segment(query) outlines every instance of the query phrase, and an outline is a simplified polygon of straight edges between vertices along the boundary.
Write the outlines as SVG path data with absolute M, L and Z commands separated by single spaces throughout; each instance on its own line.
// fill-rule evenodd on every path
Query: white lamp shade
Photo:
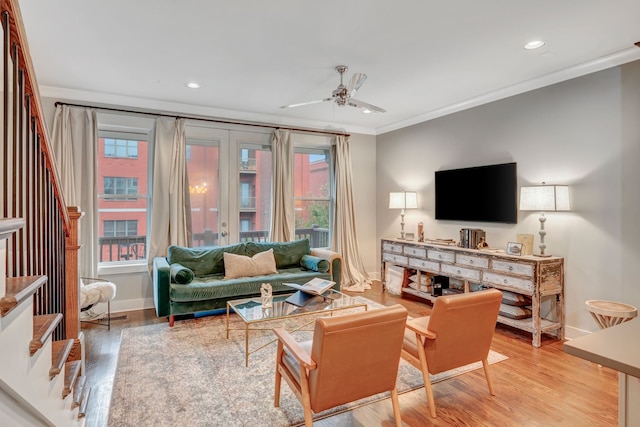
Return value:
M 521 187 L 520 198 L 520 211 L 570 211 L 569 187 L 563 185 L 540 186 Z
M 417 192 L 406 192 L 391 192 L 389 198 L 389 209 L 413 209 L 417 208 Z

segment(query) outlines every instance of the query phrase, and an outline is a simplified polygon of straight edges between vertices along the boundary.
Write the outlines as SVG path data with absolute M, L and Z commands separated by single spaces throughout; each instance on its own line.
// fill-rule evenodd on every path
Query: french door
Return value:
M 193 247 L 224 245 L 249 240 L 267 240 L 270 223 L 271 195 L 271 158 L 270 133 L 226 130 L 197 125 L 188 125 L 186 129 L 187 139 L 187 169 L 189 184 Z

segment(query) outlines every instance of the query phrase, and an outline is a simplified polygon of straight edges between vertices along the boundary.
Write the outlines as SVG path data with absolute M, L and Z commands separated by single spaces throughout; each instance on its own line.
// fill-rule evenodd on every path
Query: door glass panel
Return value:
M 270 225 L 272 164 L 272 155 L 269 147 L 246 144 L 241 144 L 239 148 L 239 197 L 238 201 L 240 230 L 239 241 L 267 241 Z
M 190 198 L 193 247 L 215 246 L 220 244 L 219 227 L 219 147 L 203 141 L 187 140 L 187 171 L 189 183 L 189 194 Z

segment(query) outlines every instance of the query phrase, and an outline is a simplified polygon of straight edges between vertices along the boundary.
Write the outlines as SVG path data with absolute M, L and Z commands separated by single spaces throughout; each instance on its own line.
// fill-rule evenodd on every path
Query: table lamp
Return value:
M 540 254 L 536 256 L 550 256 L 545 253 L 546 246 L 544 240 L 546 233 L 544 226 L 546 219 L 544 212 L 563 211 L 570 211 L 569 187 L 565 185 L 544 185 L 534 186 L 521 187 L 519 209 L 522 211 L 540 211 L 540 229 L 539 233 L 540 237 Z
M 401 234 L 400 239 L 404 240 L 405 238 L 404 227 L 405 223 L 404 221 L 405 209 L 413 209 L 417 208 L 417 193 L 415 192 L 399 191 L 401 192 L 390 192 L 389 201 L 389 209 L 401 209 Z

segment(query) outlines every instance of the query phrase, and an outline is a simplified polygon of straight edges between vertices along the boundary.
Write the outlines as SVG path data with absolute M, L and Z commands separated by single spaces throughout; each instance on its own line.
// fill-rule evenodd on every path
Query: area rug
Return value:
M 270 344 L 250 356 L 248 369 L 244 363 L 245 338 L 244 331 L 231 331 L 230 340 L 226 340 L 226 315 L 217 315 L 203 318 L 177 321 L 172 329 L 165 323 L 125 329 L 122 333 L 118 364 L 114 380 L 108 423 L 109 427 L 180 426 L 286 426 L 303 424 L 303 408 L 284 381 L 281 388 L 280 409 L 273 406 L 276 343 Z M 401 360 L 397 382 L 399 394 L 425 386 L 420 371 Z M 389 397 L 388 392 L 316 414 L 314 420 L 323 418 Z M 434 383 L 482 367 L 480 362 L 431 377 Z M 273 332 L 252 332 L 249 350 L 257 348 L 273 339 Z M 271 324 L 265 323 L 259 326 L 295 328 L 302 321 L 313 320 L 309 315 Z M 505 360 L 506 356 L 491 351 L 489 362 L 494 363 Z M 311 331 L 299 331 L 295 333 L 297 340 L 311 339 Z M 233 314 L 230 320 L 238 327 L 244 324 Z M 379 305 L 363 297 L 357 297 L 376 309 Z

